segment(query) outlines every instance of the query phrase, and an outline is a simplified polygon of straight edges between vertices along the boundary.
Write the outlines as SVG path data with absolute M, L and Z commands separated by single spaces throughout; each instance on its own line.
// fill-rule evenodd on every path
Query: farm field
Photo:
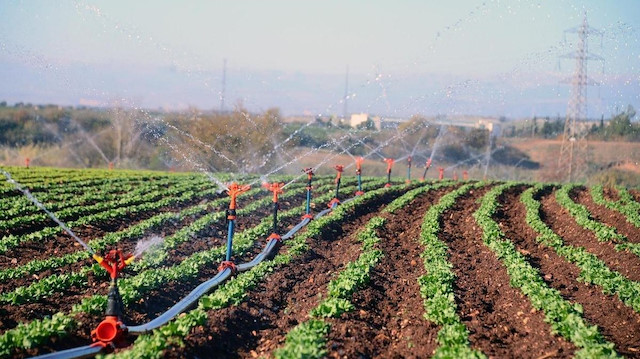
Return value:
M 364 194 L 356 197 L 357 179 L 345 171 L 339 189 L 340 204 L 280 243 L 277 252 L 248 271 L 239 272 L 198 299 L 197 303 L 162 327 L 142 335 L 126 335 L 109 357 L 170 358 L 250 358 L 469 357 L 522 358 L 617 357 L 640 358 L 640 191 L 632 189 L 534 183 L 434 180 L 405 182 L 404 178 L 393 178 L 393 185 L 385 188 L 386 178 L 362 177 Z M 226 255 L 228 196 L 203 174 L 134 171 L 77 170 L 8 167 L 4 169 L 99 254 L 118 248 L 133 254 L 141 241 L 159 236 L 159 245 L 124 268 L 118 282 L 123 304 L 122 322 L 129 327 L 146 323 L 162 314 L 197 287 L 217 274 Z M 0 186 L 0 357 L 23 358 L 92 344 L 91 332 L 104 318 L 110 276 L 83 247 L 6 180 Z M 260 178 L 219 175 L 223 182 L 253 183 L 251 190 L 239 195 L 232 262 L 245 264 L 261 252 L 272 230 L 273 193 L 260 186 Z M 269 181 L 290 183 L 279 196 L 278 229 L 283 235 L 301 222 L 307 198 L 306 177 L 274 176 Z M 334 176 L 314 176 L 310 210 L 315 215 L 326 209 L 335 194 Z

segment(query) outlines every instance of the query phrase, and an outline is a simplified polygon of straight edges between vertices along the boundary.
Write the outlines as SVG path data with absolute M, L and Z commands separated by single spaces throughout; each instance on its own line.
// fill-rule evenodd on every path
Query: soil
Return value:
M 494 218 L 498 220 L 506 237 L 514 243 L 521 254 L 525 255 L 530 263 L 539 270 L 541 276 L 549 286 L 559 291 L 565 300 L 575 303 L 579 303 L 583 308 L 583 316 L 588 324 L 597 326 L 606 339 L 615 344 L 615 349 L 621 354 L 628 357 L 638 357 L 640 352 L 640 315 L 622 303 L 617 296 L 603 295 L 601 288 L 583 283 L 577 280 L 580 273 L 580 269 L 560 256 L 552 249 L 536 242 L 537 233 L 526 224 L 526 209 L 519 199 L 520 192 L 516 190 L 509 190 L 499 200 L 502 206 Z
M 489 188 L 483 188 L 458 199 L 452 208 L 443 214 L 443 223 L 444 231 L 439 234 L 439 238 L 448 244 L 450 258 L 456 278 L 454 292 L 461 320 L 468 328 L 471 347 L 478 349 L 490 357 L 505 358 L 532 358 L 547 354 L 554 356 L 570 356 L 575 349 L 573 345 L 562 338 L 551 334 L 551 326 L 544 321 L 544 314 L 534 309 L 527 298 L 518 290 L 511 287 L 506 269 L 491 250 L 482 243 L 482 230 L 475 221 L 472 215 L 479 207 L 478 200 Z

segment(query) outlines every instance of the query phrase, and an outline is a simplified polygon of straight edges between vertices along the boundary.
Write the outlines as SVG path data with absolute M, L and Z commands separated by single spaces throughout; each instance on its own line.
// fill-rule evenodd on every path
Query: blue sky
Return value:
M 254 112 L 277 106 L 287 115 L 302 114 L 342 115 L 346 66 L 350 66 L 348 112 L 368 112 L 390 116 L 449 114 L 477 114 L 508 117 L 565 115 L 570 88 L 559 81 L 570 76 L 575 64 L 570 60 L 559 60 L 557 56 L 571 51 L 576 41 L 575 35 L 563 35 L 563 30 L 579 25 L 586 10 L 590 25 L 606 32 L 601 46 L 600 38 L 590 38 L 589 49 L 605 58 L 605 63 L 591 62 L 588 71 L 602 86 L 589 88 L 589 114 L 594 117 L 606 116 L 629 104 L 640 107 L 640 48 L 637 16 L 640 12 L 639 1 L 288 1 L 103 1 L 1 1 L 0 9 L 0 101 L 17 102 L 104 105 L 123 103 L 148 108 L 185 108 L 192 105 L 206 110 L 219 108 L 223 59 L 227 59 L 226 108 L 232 107 L 240 102 Z

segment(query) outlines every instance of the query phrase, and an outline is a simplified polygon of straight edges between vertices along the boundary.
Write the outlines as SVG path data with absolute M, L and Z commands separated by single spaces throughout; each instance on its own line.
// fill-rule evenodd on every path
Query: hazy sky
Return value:
M 342 114 L 346 67 L 350 67 L 348 112 L 367 112 L 390 116 L 408 116 L 412 114 L 477 114 L 514 117 L 536 115 L 564 116 L 571 87 L 560 81 L 571 76 L 575 61 L 558 57 L 573 50 L 578 38 L 563 31 L 581 24 L 585 11 L 590 25 L 604 32 L 603 40 L 596 36 L 589 39 L 589 49 L 605 58 L 605 62 L 589 62 L 589 74 L 602 85 L 589 88 L 589 114 L 594 117 L 607 116 L 630 103 L 640 109 L 640 46 L 638 28 L 640 1 L 471 1 L 63 1 L 14 1 L 0 0 L 0 101 L 17 102 L 104 105 L 119 103 L 147 107 L 219 109 L 223 60 L 227 61 L 225 108 L 229 109 L 240 102 L 254 112 L 277 106 L 286 114 Z

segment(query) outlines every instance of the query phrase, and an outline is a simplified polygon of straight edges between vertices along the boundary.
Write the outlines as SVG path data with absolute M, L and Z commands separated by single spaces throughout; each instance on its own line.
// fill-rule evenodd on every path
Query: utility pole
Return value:
M 226 88 L 226 68 L 227 62 L 226 58 L 224 59 L 223 60 L 223 66 L 222 79 L 220 97 L 220 113 L 223 113 L 224 111 L 225 94 Z
M 570 83 L 572 87 L 566 115 L 562 143 L 558 160 L 558 174 L 568 182 L 578 179 L 586 172 L 587 156 L 587 144 L 586 137 L 587 131 L 578 128 L 576 122 L 587 120 L 587 86 L 599 84 L 587 77 L 587 60 L 605 61 L 603 58 L 588 51 L 588 37 L 592 35 L 603 36 L 602 32 L 593 28 L 588 25 L 585 12 L 582 24 L 577 27 L 565 30 L 565 36 L 567 33 L 578 34 L 577 50 L 561 56 L 559 58 L 575 59 L 575 69 L 572 77 L 563 81 L 565 83 Z

